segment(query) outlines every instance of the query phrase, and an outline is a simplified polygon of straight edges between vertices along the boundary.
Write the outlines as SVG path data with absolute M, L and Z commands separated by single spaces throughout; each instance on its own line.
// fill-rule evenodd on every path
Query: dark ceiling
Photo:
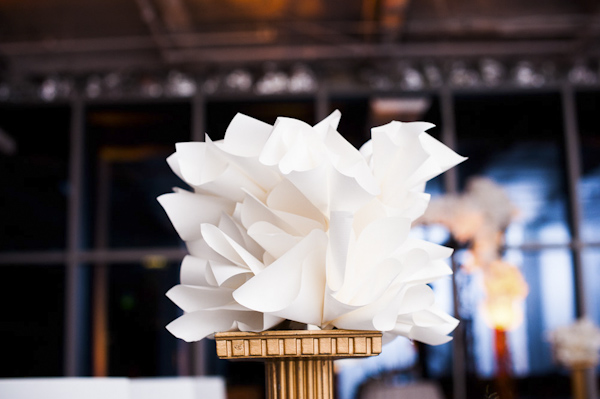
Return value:
M 600 54 L 600 20 L 598 0 L 267 0 L 2 0 L 0 4 L 0 53 L 5 74 L 64 72 L 84 72 L 122 68 L 158 68 L 183 67 L 200 69 L 217 65 L 272 61 L 363 59 L 398 57 L 491 55 L 508 54 L 551 54 L 568 57 L 594 57 Z

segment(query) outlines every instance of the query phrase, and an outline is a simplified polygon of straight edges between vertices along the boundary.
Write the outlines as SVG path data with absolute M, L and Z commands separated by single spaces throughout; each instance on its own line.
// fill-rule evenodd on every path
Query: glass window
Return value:
M 144 264 L 112 264 L 108 269 L 108 285 L 109 289 L 108 304 L 108 355 L 109 375 L 131 377 L 177 375 L 178 367 L 178 347 L 185 351 L 186 343 L 175 338 L 166 330 L 165 326 L 180 315 L 178 307 L 165 297 L 165 293 L 173 286 L 179 283 L 179 262 L 169 263 L 157 257 L 144 261 Z
M 600 287 L 600 248 L 588 248 L 583 251 L 583 287 L 585 295 L 586 308 L 589 316 L 597 325 L 600 325 L 600 303 L 600 290 L 597 288 Z
M 97 248 L 117 247 L 179 246 L 180 241 L 164 211 L 156 199 L 159 195 L 169 192 L 173 186 L 187 187 L 169 168 L 165 159 L 175 151 L 175 143 L 190 140 L 191 124 L 191 106 L 187 103 L 167 104 L 102 106 L 92 106 L 87 114 L 88 160 L 86 180 L 89 204 L 87 216 L 93 221 L 88 246 Z
M 1 105 L 0 110 L 0 183 L 2 187 L 2 194 L 0 198 L 0 220 L 2 220 L 2 231 L 0 235 L 0 250 L 12 251 L 57 249 L 66 247 L 66 212 L 68 189 L 68 174 L 70 109 L 65 106 L 19 106 Z
M 596 92 L 579 93 L 576 97 L 580 138 L 581 158 L 582 174 L 578 186 L 580 201 L 582 208 L 582 237 L 584 241 L 597 243 L 600 242 L 600 121 L 598 118 L 598 109 L 600 109 L 600 93 Z
M 64 265 L 50 265 L 36 266 L 24 264 L 20 265 L 0 265 L 0 301 L 3 305 L 0 320 L 0 352 L 2 356 L 0 363 L 0 377 L 38 377 L 59 376 L 63 375 L 65 273 Z
M 459 175 L 463 187 L 470 177 L 481 176 L 490 178 L 502 186 L 517 209 L 517 218 L 509 227 L 506 233 L 506 243 L 511 246 L 532 243 L 555 244 L 569 242 L 570 236 L 568 225 L 564 154 L 563 147 L 561 97 L 557 94 L 521 94 L 517 95 L 477 96 L 461 96 L 456 99 L 456 129 L 458 140 L 458 152 L 469 159 L 459 166 Z

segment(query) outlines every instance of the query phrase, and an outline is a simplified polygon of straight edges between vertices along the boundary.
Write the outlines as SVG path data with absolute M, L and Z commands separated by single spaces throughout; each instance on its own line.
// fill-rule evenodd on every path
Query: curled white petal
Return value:
M 201 226 L 202 234 L 208 245 L 214 250 L 222 256 L 237 265 L 242 267 L 246 267 L 255 274 L 259 273 L 264 269 L 264 265 L 242 246 L 215 226 L 210 224 L 204 224 Z
M 201 310 L 184 314 L 167 325 L 167 330 L 177 337 L 187 342 L 197 341 L 215 333 L 237 329 L 238 325 L 250 326 L 250 330 L 259 331 L 265 328 L 263 317 L 262 313 L 247 311 L 221 310 Z
M 234 116 L 227 129 L 223 142 L 222 149 L 226 152 L 235 155 L 245 157 L 258 156 L 270 134 L 273 126 L 243 114 L 239 113 Z
M 179 307 L 186 312 L 193 312 L 199 310 L 203 310 L 221 307 L 233 302 L 232 294 L 233 290 L 215 287 L 206 287 L 182 285 L 176 285 L 168 291 L 166 295 L 170 299 Z
M 251 309 L 281 317 L 288 318 L 303 323 L 321 325 L 323 316 L 323 294 L 325 285 L 324 258 L 326 247 L 326 237 L 324 232 L 315 230 L 306 237 L 289 251 L 259 274 L 251 279 L 235 291 L 233 295 L 237 302 Z
M 247 233 L 267 252 L 275 259 L 282 257 L 286 253 L 293 247 L 301 241 L 302 237 L 292 235 L 277 227 L 267 222 L 260 221 L 251 225 Z
M 180 272 L 180 276 L 181 284 L 189 285 L 204 286 L 212 285 L 212 276 L 207 275 L 208 262 L 207 260 L 195 257 L 190 255 L 186 255 L 181 263 Z
M 184 241 L 188 241 L 201 238 L 200 224 L 204 223 L 210 223 L 214 224 L 218 223 L 221 213 L 232 213 L 235 207 L 235 203 L 227 199 L 218 197 L 194 194 L 183 190 L 179 192 L 166 194 L 159 196 L 158 201 L 162 205 L 179 235 Z M 198 212 L 197 209 L 202 209 L 202 212 Z

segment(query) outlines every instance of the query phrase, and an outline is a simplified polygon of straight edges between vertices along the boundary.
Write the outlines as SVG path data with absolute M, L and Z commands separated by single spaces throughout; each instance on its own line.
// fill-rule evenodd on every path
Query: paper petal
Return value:
M 201 310 L 194 312 L 185 314 L 170 323 L 166 328 L 175 336 L 188 342 L 197 341 L 217 332 L 228 331 L 235 327 L 238 320 L 248 325 L 263 325 L 263 315 L 257 312 L 241 311 L 213 310 Z
M 372 129 L 372 139 L 373 155 L 372 153 L 373 172 L 376 178 L 386 187 L 390 185 L 402 184 L 429 156 L 418 140 L 420 132 L 413 129 L 408 128 L 405 123 L 393 121 L 386 125 L 378 127 Z
M 186 312 L 192 312 L 200 310 L 220 307 L 232 302 L 233 302 L 232 292 L 234 291 L 225 288 L 209 287 L 202 287 L 183 285 L 176 285 L 167 292 L 166 296 L 174 302 L 179 307 Z
M 254 156 L 258 156 L 264 144 L 268 138 L 273 126 L 243 114 L 239 113 L 234 116 L 226 131 L 223 142 L 223 149 L 227 152 L 235 155 L 247 157 Z
M 385 258 L 390 256 L 406 239 L 410 230 L 410 220 L 402 218 L 382 218 L 374 221 L 365 228 L 359 236 L 354 247 L 353 255 L 348 268 L 353 264 L 362 265 L 367 265 L 376 263 Z
M 339 290 L 343 286 L 347 262 L 348 251 L 351 243 L 353 234 L 353 214 L 349 212 L 332 212 L 330 220 L 329 239 L 327 253 L 327 259 L 326 274 L 328 287 L 334 292 Z
M 423 240 L 414 238 L 409 236 L 406 241 L 404 246 L 397 252 L 397 254 L 404 253 L 416 248 L 421 249 L 425 251 L 429 254 L 430 259 L 446 259 L 450 257 L 453 253 L 453 249 L 448 247 L 443 246 Z
M 325 217 L 321 211 L 315 206 L 288 180 L 284 180 L 272 189 L 267 198 L 266 205 L 271 209 L 285 212 L 289 214 L 295 214 L 316 221 L 321 225 L 323 230 L 325 231 L 327 222 Z
M 223 263 L 228 263 L 227 259 L 223 257 L 211 248 L 202 237 L 201 239 L 186 241 L 186 246 L 191 256 L 202 259 L 213 260 Z
M 389 288 L 391 284 L 395 282 L 398 276 L 401 272 L 403 268 L 401 262 L 395 259 L 389 258 L 377 264 L 373 265 L 372 270 L 360 278 L 361 283 L 360 286 L 355 286 L 355 291 L 349 294 L 349 301 L 356 306 L 363 306 L 379 299 Z
M 186 191 L 182 191 L 177 193 L 171 193 L 162 195 L 157 198 L 158 202 L 162 205 L 179 235 L 185 241 L 198 239 L 202 236 L 199 226 L 203 223 L 210 223 L 214 224 L 218 223 L 221 213 L 232 213 L 235 207 L 234 203 L 223 198 L 190 193 Z M 202 209 L 204 212 L 197 212 L 196 209 Z
M 167 163 L 171 169 L 180 179 L 185 181 L 180 169 L 178 155 L 177 153 L 174 153 L 166 159 Z
M 269 138 L 265 144 L 259 158 L 260 162 L 266 165 L 277 165 L 282 173 L 286 175 L 293 171 L 305 171 L 313 169 L 321 164 L 325 158 L 325 149 L 322 141 L 317 132 L 309 125 L 303 122 L 290 118 L 278 117 Z
M 373 197 L 373 193 L 368 191 L 353 177 L 347 176 L 332 168 L 328 170 L 328 192 L 329 204 L 328 206 L 330 211 L 336 211 L 355 212 L 370 201 Z
M 185 181 L 192 185 L 197 186 L 213 180 L 222 173 L 227 168 L 227 164 L 222 158 L 218 156 L 208 147 L 208 143 L 204 142 L 187 142 L 185 143 L 177 143 L 176 146 L 177 157 L 181 173 Z
M 452 275 L 452 270 L 450 266 L 444 261 L 439 260 L 437 261 L 432 261 L 428 266 L 418 270 L 411 276 L 411 281 L 414 283 L 424 284 L 428 284 L 440 279 L 445 276 L 448 276 Z
M 409 338 L 430 345 L 439 345 L 444 344 L 452 340 L 452 338 L 444 334 L 439 333 L 434 330 L 430 328 L 426 328 L 414 326 L 411 330 L 409 334 Z
M 256 222 L 248 230 L 248 234 L 263 248 L 268 252 L 276 259 L 282 256 L 301 241 L 302 237 L 291 235 L 271 224 L 266 222 Z
M 398 307 L 396 314 L 406 314 L 420 311 L 433 305 L 435 301 L 435 297 L 432 289 L 428 286 L 423 284 L 414 286 L 407 289 L 402 302 Z
M 379 194 L 380 189 L 369 167 L 364 158 L 357 149 L 353 146 L 336 131 L 335 128 L 330 128 L 325 140 L 325 144 L 330 155 L 331 161 L 337 171 L 346 176 L 351 177 L 366 191 L 371 195 L 375 195 Z
M 242 246 L 257 259 L 261 258 L 264 251 L 248 234 L 245 228 L 241 226 L 230 216 L 226 214 L 222 214 L 221 218 L 218 225 L 219 229 L 234 240 L 237 243 Z
M 210 285 L 206 269 L 208 266 L 207 260 L 194 257 L 195 256 L 186 255 L 182 262 L 180 270 L 180 278 L 181 284 L 189 285 L 206 286 Z
M 287 317 L 289 313 L 294 315 L 293 320 L 306 323 L 319 325 L 322 320 L 324 285 L 325 287 L 324 265 L 320 264 L 325 252 L 327 238 L 324 232 L 315 230 L 297 245 L 263 271 L 236 290 L 233 294 L 234 298 L 241 304 L 251 309 L 272 314 L 281 317 Z
M 203 192 L 224 197 L 233 201 L 240 202 L 242 201 L 248 192 L 261 199 L 265 197 L 265 192 L 255 181 L 251 180 L 234 167 L 228 166 L 222 174 L 213 180 L 204 184 L 200 187 Z
M 244 227 L 249 228 L 257 222 L 265 222 L 277 227 L 289 234 L 296 236 L 300 236 L 301 234 L 296 228 L 285 221 L 279 216 L 280 214 L 273 210 L 268 208 L 265 204 L 256 198 L 250 195 L 248 195 L 244 200 L 241 207 L 241 220 Z
M 290 172 L 286 177 L 321 213 L 325 214 L 329 213 L 329 190 L 327 177 L 331 166 L 327 165 L 323 163 L 314 169 L 300 173 L 301 172 Z
M 216 227 L 216 226 L 208 224 L 203 224 L 201 227 L 203 237 L 211 248 L 221 255 L 239 266 L 248 267 L 253 273 L 258 274 L 264 269 L 264 265 L 244 248 Z
M 335 294 L 326 284 L 325 289 L 325 293 L 323 305 L 324 308 L 323 313 L 323 320 L 322 325 L 333 328 L 333 323 L 335 319 L 352 311 L 358 308 L 358 306 L 351 305 L 340 301 L 336 299 L 334 295 Z
M 313 129 L 318 132 L 319 135 L 324 138 L 328 133 L 331 128 L 337 130 L 341 117 L 341 112 L 338 110 L 334 110 L 331 114 L 321 121 L 315 125 L 314 125 Z
M 420 141 L 427 150 L 431 158 L 435 159 L 440 169 L 440 173 L 442 173 L 466 160 L 467 158 L 459 155 L 451 149 L 429 135 L 429 134 L 425 133 L 420 136 Z
M 253 274 L 248 268 L 242 267 L 236 265 L 218 262 L 214 261 L 209 261 L 209 267 L 218 285 L 221 286 L 236 288 L 244 282 L 248 278 Z M 226 284 L 234 278 L 236 278 L 234 284 Z M 235 282 L 240 282 L 236 286 Z
M 218 142 L 215 142 L 215 146 L 210 148 L 231 166 L 251 180 L 262 189 L 266 192 L 272 189 L 281 179 L 281 175 L 278 173 L 277 168 L 264 165 L 258 162 L 256 157 L 248 157 L 238 156 L 227 152 L 218 146 Z

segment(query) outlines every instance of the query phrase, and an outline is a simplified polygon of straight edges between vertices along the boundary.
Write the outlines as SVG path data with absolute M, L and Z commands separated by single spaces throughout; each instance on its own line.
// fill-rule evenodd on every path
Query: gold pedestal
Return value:
M 586 378 L 586 371 L 592 366 L 588 365 L 576 365 L 571 368 L 571 383 L 572 399 L 587 399 Z
M 334 399 L 333 360 L 342 358 L 375 356 L 381 353 L 382 339 L 382 332 L 374 331 L 331 330 L 287 330 L 285 331 L 266 331 L 258 333 L 240 332 L 231 332 L 219 333 L 215 335 L 217 354 L 221 359 L 261 359 L 265 361 L 266 373 L 266 390 L 268 399 Z

